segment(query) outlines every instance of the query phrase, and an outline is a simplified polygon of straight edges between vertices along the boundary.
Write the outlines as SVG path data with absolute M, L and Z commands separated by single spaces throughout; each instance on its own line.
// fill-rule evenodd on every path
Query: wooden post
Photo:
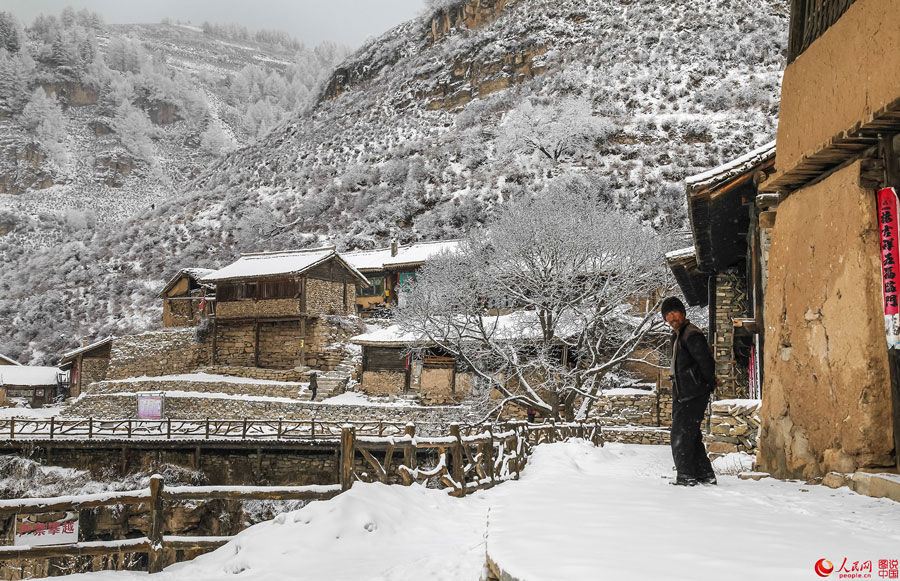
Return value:
M 127 435 L 128 439 L 131 439 L 132 435 L 132 421 L 130 418 L 127 423 Z
M 381 437 L 383 436 L 383 424 L 382 420 L 379 420 L 378 425 L 378 436 Z
M 310 427 L 311 431 L 310 436 L 313 440 L 315 437 L 315 421 L 313 418 L 310 423 Z
M 10 440 L 14 439 L 15 433 L 15 418 L 10 418 Z
M 243 420 L 242 425 L 242 439 L 246 439 L 247 433 L 247 419 L 246 416 Z
M 277 440 L 281 440 L 282 430 L 282 418 L 279 418 L 278 423 Z
M 355 427 L 348 425 L 342 426 L 341 441 L 341 449 L 340 460 L 341 464 L 340 481 L 342 491 L 349 490 L 352 484 L 353 468 L 353 463 L 355 452 Z
M 49 438 L 52 440 L 54 436 L 55 419 L 55 415 L 50 418 L 50 429 Z
M 417 468 L 417 458 L 416 447 L 412 441 L 410 443 L 404 446 L 404 465 L 413 470 Z M 412 423 L 407 423 L 405 427 L 405 435 L 410 436 L 411 441 L 415 439 L 416 429 L 415 425 Z
M 549 438 L 549 439 L 551 443 L 556 442 L 556 426 L 555 419 L 550 419 L 551 426 Z
M 89 416 L 89 439 L 92 439 L 93 431 L 93 418 Z
M 488 425 L 487 430 L 491 440 L 484 446 L 483 453 L 483 464 L 484 470 L 489 477 L 492 483 L 495 482 L 494 463 L 494 438 L 492 428 Z
M 450 428 L 450 433 L 451 437 L 455 438 L 456 442 L 451 449 L 452 467 L 452 477 L 460 485 L 460 490 L 462 497 L 466 494 L 464 462 L 465 462 L 465 456 L 461 439 L 459 425 L 456 423 L 451 423 Z
M 307 334 L 306 323 L 306 318 L 302 317 L 300 321 L 301 327 L 301 337 L 300 358 L 300 362 L 301 366 L 305 366 L 306 358 L 305 359 L 306 345 Z M 305 277 L 303 286 L 304 292 L 304 296 L 303 301 L 305 310 Z
M 210 434 L 210 422 L 208 417 L 206 418 L 205 427 L 205 439 L 209 440 Z
M 121 469 L 120 473 L 123 475 L 127 474 L 127 449 L 124 445 L 121 450 Z
M 164 482 L 160 475 L 155 474 L 151 477 L 150 484 L 150 496 L 151 494 L 150 507 L 151 517 L 150 530 L 148 536 L 151 546 L 148 555 L 148 573 L 160 573 L 164 567 L 163 550 L 163 502 L 161 494 L 164 487 Z
M 171 439 L 171 418 L 167 418 L 166 423 L 167 421 L 167 436 L 166 434 L 167 439 Z

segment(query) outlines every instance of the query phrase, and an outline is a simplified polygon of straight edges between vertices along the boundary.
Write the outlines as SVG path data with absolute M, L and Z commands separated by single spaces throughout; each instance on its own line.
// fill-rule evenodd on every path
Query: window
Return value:
M 368 277 L 373 286 L 366 287 L 357 286 L 357 296 L 362 297 L 382 297 L 384 294 L 384 290 L 385 280 L 383 276 L 377 277 Z

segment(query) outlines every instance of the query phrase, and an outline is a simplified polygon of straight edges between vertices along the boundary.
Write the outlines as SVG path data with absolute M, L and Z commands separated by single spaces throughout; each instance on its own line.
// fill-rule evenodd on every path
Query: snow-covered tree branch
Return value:
M 591 193 L 552 190 L 508 204 L 485 229 L 469 236 L 459 253 L 444 255 L 428 263 L 410 290 L 397 318 L 403 328 L 427 339 L 460 360 L 506 398 L 515 398 L 546 415 L 571 418 L 576 415 L 585 417 L 605 375 L 624 364 L 638 360 L 656 360 L 652 350 L 661 337 L 653 335 L 663 327 L 657 311 L 658 301 L 671 285 L 664 268 L 662 238 L 635 220 L 597 202 Z

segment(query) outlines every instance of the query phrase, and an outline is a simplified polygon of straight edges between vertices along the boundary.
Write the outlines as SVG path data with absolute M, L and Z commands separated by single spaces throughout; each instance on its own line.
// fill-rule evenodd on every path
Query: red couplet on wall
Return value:
M 898 220 L 898 197 L 895 188 L 885 188 L 878 191 L 877 198 L 881 253 L 881 264 L 883 287 L 883 302 L 887 340 L 890 348 L 900 348 L 900 288 L 900 248 L 898 248 L 898 235 L 900 235 L 900 220 Z

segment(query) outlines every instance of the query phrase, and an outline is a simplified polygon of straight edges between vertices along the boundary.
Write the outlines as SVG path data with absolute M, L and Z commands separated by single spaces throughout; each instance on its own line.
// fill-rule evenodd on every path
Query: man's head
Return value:
M 686 322 L 686 311 L 683 303 L 678 297 L 667 297 L 663 302 L 661 308 L 661 313 L 665 322 L 671 326 L 676 331 Z

